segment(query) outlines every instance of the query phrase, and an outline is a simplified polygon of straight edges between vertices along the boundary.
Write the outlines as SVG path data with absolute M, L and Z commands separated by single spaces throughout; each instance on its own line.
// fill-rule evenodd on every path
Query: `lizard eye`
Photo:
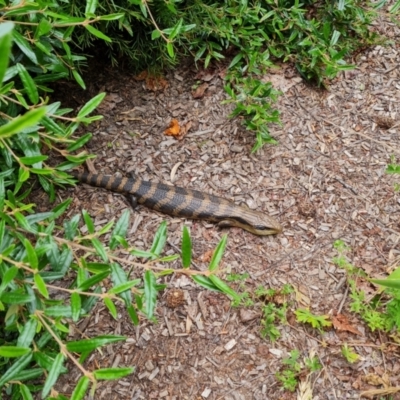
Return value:
M 262 231 L 271 229 L 264 225 L 258 225 L 254 227 L 256 228 L 254 229 Z

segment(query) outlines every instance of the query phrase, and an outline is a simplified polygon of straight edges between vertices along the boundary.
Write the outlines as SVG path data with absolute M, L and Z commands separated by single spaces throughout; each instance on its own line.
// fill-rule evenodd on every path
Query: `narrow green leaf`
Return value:
M 55 384 L 62 370 L 64 360 L 64 356 L 62 354 L 58 354 L 55 358 L 51 368 L 49 372 L 43 388 L 42 391 L 42 398 L 46 398 L 54 384 Z
M 103 100 L 106 95 L 104 92 L 99 94 L 90 100 L 82 107 L 77 116 L 78 119 L 85 117 L 97 108 Z
M 14 279 L 18 272 L 18 268 L 14 266 L 12 267 L 11 267 L 4 273 L 0 286 L 0 293 L 5 289 L 10 282 Z M 2 221 L 1 224 L 4 225 L 6 221 Z M 2 243 L 2 237 L 0 237 L 0 243 Z
M 106 35 L 102 32 L 95 28 L 91 25 L 85 25 L 85 28 L 93 35 L 103 40 L 108 42 L 112 42 L 111 38 Z
M 81 87 L 81 88 L 85 90 L 86 88 L 86 86 L 82 78 L 76 69 L 74 69 L 73 68 L 72 73 L 76 81 Z
M 23 400 L 33 400 L 33 397 L 28 386 L 24 385 L 25 384 L 20 384 L 19 386 L 19 390 Z
M 74 292 L 71 296 L 71 306 L 72 318 L 74 322 L 77 322 L 79 319 L 81 312 L 81 297 L 78 293 Z
M 32 358 L 32 352 L 21 357 L 14 362 L 11 366 L 7 368 L 3 375 L 0 379 L 0 387 L 4 386 L 4 384 L 11 380 L 21 372 L 30 362 Z
M 139 318 L 135 309 L 131 303 L 127 308 L 128 313 L 134 325 L 137 326 L 139 325 Z
M 113 343 L 121 341 L 126 340 L 126 336 L 108 335 L 103 335 L 95 338 L 69 342 L 66 344 L 68 351 L 80 353 L 86 351 L 92 351 L 102 346 Z
M 19 170 L 18 178 L 18 182 L 22 183 L 28 180 L 30 176 L 30 172 L 29 169 L 22 167 Z
M 0 346 L 0 357 L 9 358 L 21 357 L 22 356 L 26 354 L 31 352 L 31 349 L 23 347 L 13 346 Z
M 167 45 L 167 51 L 170 57 L 173 58 L 174 58 L 174 51 L 173 44 L 172 42 L 168 42 Z
M 47 299 L 49 298 L 48 290 L 44 281 L 40 274 L 36 273 L 35 275 L 34 273 L 34 281 L 37 288 L 40 293 Z
M 90 381 L 88 377 L 84 376 L 82 376 L 79 380 L 73 392 L 72 393 L 70 400 L 79 400 L 83 399 L 89 386 Z
M 98 0 L 87 0 L 86 3 L 85 12 L 85 16 L 92 15 L 94 15 L 98 4 Z
M 14 30 L 13 33 L 14 41 L 23 53 L 36 65 L 38 64 L 38 61 L 35 53 L 32 49 L 28 41 L 16 30 Z
M 48 156 L 44 155 L 35 155 L 37 156 L 20 157 L 19 159 L 22 163 L 26 165 L 30 165 L 41 162 L 48 159 Z
M 159 256 L 163 250 L 167 239 L 167 222 L 163 221 L 157 231 L 153 240 L 153 243 L 150 252 L 157 256 Z M 154 259 L 158 257 L 152 256 L 153 260 Z
M 220 262 L 223 256 L 227 242 L 227 236 L 225 233 L 222 238 L 214 252 L 210 263 L 209 268 L 208 266 L 209 271 L 214 271 L 217 269 Z
M 236 301 L 240 301 L 240 296 L 224 282 L 221 279 L 214 275 L 211 275 L 209 278 L 215 286 L 219 288 L 219 290 L 226 294 L 230 296 Z
M 101 380 L 114 380 L 122 378 L 134 372 L 134 368 L 132 367 L 130 368 L 107 368 L 95 370 L 93 373 L 96 379 Z
M 22 331 L 19 336 L 18 338 L 17 345 L 20 347 L 24 347 L 28 348 L 32 345 L 33 339 L 36 333 L 37 323 L 36 319 L 32 318 L 25 323 L 25 324 Z
M 140 279 L 137 279 L 122 283 L 119 285 L 114 286 L 114 287 L 107 292 L 110 294 L 117 294 L 125 291 L 130 289 L 131 288 L 140 284 L 141 280 Z
M 383 280 L 371 279 L 371 282 L 378 284 L 382 286 L 391 288 L 396 289 L 400 289 L 400 280 L 398 279 L 385 279 Z
M 156 279 L 153 272 L 149 270 L 145 271 L 144 282 L 145 305 L 145 312 L 148 318 L 150 319 L 153 317 L 157 299 L 157 288 Z
M 105 279 L 110 273 L 110 271 L 103 271 L 105 272 L 98 273 L 98 274 L 91 277 L 83 282 L 82 283 L 82 284 L 78 286 L 78 289 L 81 291 L 85 291 L 89 289 L 91 287 L 95 285 Z
M 81 137 L 75 142 L 69 146 L 68 146 L 67 150 L 68 152 L 72 152 L 77 150 L 82 147 L 89 141 L 90 141 L 93 135 L 91 133 L 87 133 Z
M 192 253 L 192 244 L 190 234 L 190 232 L 186 225 L 183 227 L 182 244 L 182 250 L 181 248 L 182 256 L 182 264 L 184 268 L 189 268 L 191 263 Z
M 111 299 L 106 297 L 106 298 L 103 299 L 104 303 L 108 309 L 110 313 L 115 320 L 117 319 L 117 310 L 112 300 Z
M 108 256 L 106 251 L 103 245 L 99 239 L 95 238 L 91 239 L 92 246 L 96 249 L 97 254 L 106 262 L 108 260 Z
M 82 214 L 86 225 L 90 234 L 94 234 L 95 232 L 95 228 L 94 223 L 92 219 L 86 210 L 82 210 Z
M 142 258 L 151 258 L 156 259 L 157 257 L 156 255 L 150 252 L 141 250 L 139 249 L 134 249 L 130 251 L 130 255 L 131 254 L 137 257 Z
M 32 78 L 29 73 L 23 65 L 19 63 L 16 64 L 19 76 L 26 92 L 32 104 L 37 104 L 39 100 L 39 95 L 36 84 Z
M 26 294 L 14 292 L 5 292 L 7 293 L 2 293 L 0 296 L 0 301 L 1 301 L 7 304 L 23 304 L 28 303 L 35 300 L 35 298 L 34 294 Z
M 113 231 L 111 235 L 110 242 L 109 246 L 111 250 L 115 249 L 119 243 L 119 242 L 120 241 L 116 240 L 116 236 L 118 236 L 124 238 L 126 237 L 127 232 L 129 225 L 130 218 L 130 214 L 129 210 L 125 210 L 117 222 Z
M 41 120 L 44 115 L 45 115 L 46 111 L 45 107 L 41 107 L 36 109 L 29 111 L 22 115 L 15 118 L 9 122 L 0 127 L 0 138 L 4 139 L 11 136 L 19 133 L 25 129 L 35 125 Z
M 111 279 L 113 283 L 113 285 L 117 287 L 124 284 L 128 282 L 128 279 L 126 273 L 122 267 L 117 263 L 112 263 L 111 266 Z M 130 304 L 132 301 L 132 295 L 130 291 L 122 291 L 124 292 L 120 293 L 120 297 L 124 300 L 126 305 Z
M 27 260 L 32 268 L 36 270 L 38 269 L 38 260 L 35 249 L 33 247 L 29 240 L 26 237 L 24 240 L 24 246 L 26 250 L 27 254 Z
M 192 275 L 192 279 L 199 285 L 209 290 L 211 290 L 221 292 L 221 290 L 207 277 L 203 275 Z
M 162 257 L 157 260 L 160 262 L 169 262 L 174 261 L 180 258 L 180 256 L 176 254 L 172 254 L 172 255 Z
M 100 15 L 99 20 L 111 21 L 116 20 L 123 18 L 124 18 L 125 14 L 126 13 L 113 13 L 115 14 L 110 14 L 101 16 Z
M 181 19 L 176 23 L 171 32 L 169 36 L 170 40 L 173 40 L 180 32 L 182 28 L 183 22 L 183 18 L 179 18 Z
M 4 22 L 0 24 L 0 55 L 1 53 L 0 62 L 0 88 L 2 85 L 3 79 L 5 75 L 9 61 L 9 56 L 11 48 L 12 38 L 12 32 L 14 25 L 12 22 Z

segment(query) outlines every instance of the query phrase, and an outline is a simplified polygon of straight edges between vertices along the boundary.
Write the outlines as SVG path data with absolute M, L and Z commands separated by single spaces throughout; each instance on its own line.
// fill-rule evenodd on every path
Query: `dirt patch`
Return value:
M 271 237 L 256 237 L 237 228 L 229 229 L 229 242 L 222 266 L 226 272 L 250 273 L 245 288 L 250 292 L 260 285 L 277 289 L 287 282 L 295 286 L 302 301 L 315 314 L 330 314 L 340 309 L 362 335 L 331 330 L 322 335 L 291 320 L 289 324 L 280 328 L 282 337 L 274 344 L 261 338 L 258 317 L 244 323 L 239 310 L 232 308 L 224 296 L 201 290 L 186 277 L 176 276 L 159 279 L 171 289 L 177 288 L 183 291 L 185 303 L 175 308 L 166 306 L 167 293 L 161 296 L 156 313 L 158 324 L 143 321 L 138 328 L 133 327 L 123 309 L 117 322 L 112 320 L 103 306 L 98 304 L 90 318 L 82 323 L 81 330 L 88 337 L 104 334 L 123 334 L 129 338 L 126 343 L 110 346 L 93 355 L 87 362 L 89 368 L 134 365 L 136 373 L 117 382 L 101 382 L 96 395 L 96 399 L 295 399 L 297 395 L 283 392 L 274 375 L 282 369 L 282 360 L 293 348 L 301 351 L 301 359 L 315 353 L 323 368 L 308 382 L 313 399 L 357 399 L 361 390 L 400 385 L 398 350 L 387 337 L 372 333 L 348 311 L 348 292 L 344 272 L 332 263 L 334 240 L 341 239 L 352 249 L 351 262 L 373 276 L 381 275 L 395 265 L 399 265 L 400 199 L 394 188 L 396 177 L 384 173 L 391 156 L 400 157 L 399 123 L 400 119 L 400 46 L 395 44 L 387 47 L 376 47 L 359 56 L 356 69 L 342 74 L 327 91 L 317 91 L 295 77 L 288 78 L 284 67 L 270 78 L 285 91 L 278 104 L 284 127 L 273 129 L 273 135 L 280 143 L 276 146 L 265 146 L 256 154 L 250 154 L 254 137 L 242 129 L 238 121 L 228 121 L 229 107 L 220 104 L 225 98 L 218 71 L 212 72 L 203 96 L 198 96 L 198 87 L 203 83 L 193 66 L 187 66 L 167 76 L 168 88 L 156 93 L 146 90 L 144 81 L 110 70 L 99 74 L 91 84 L 91 95 L 105 90 L 108 94 L 99 111 L 106 117 L 97 125 L 89 128 L 95 134 L 88 151 L 98 155 L 93 165 L 97 171 L 111 174 L 135 172 L 144 179 L 167 182 L 208 192 L 240 202 L 278 218 L 284 226 L 284 233 Z M 168 251 L 172 253 L 179 247 L 183 223 L 191 227 L 196 264 L 203 269 L 208 265 L 202 260 L 217 244 L 223 233 L 212 224 L 169 217 L 144 208 L 133 211 L 129 239 L 131 244 L 143 249 L 150 248 L 156 229 L 163 219 L 168 221 L 169 240 Z M 122 196 L 82 185 L 64 194 L 73 196 L 72 216 L 85 207 L 99 226 L 130 207 Z M 191 129 L 181 142 L 163 134 L 173 117 L 183 124 L 191 122 Z M 360 361 L 352 365 L 342 357 L 341 347 L 345 341 L 360 355 Z M 62 384 L 61 391 L 70 394 L 79 378 L 75 370 Z M 384 28 L 394 37 L 400 33 L 387 21 Z

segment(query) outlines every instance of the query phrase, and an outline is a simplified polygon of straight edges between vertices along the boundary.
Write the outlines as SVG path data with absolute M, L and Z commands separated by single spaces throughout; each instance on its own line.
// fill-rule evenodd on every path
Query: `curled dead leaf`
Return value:
M 169 136 L 173 136 L 175 137 L 179 136 L 181 128 L 180 129 L 179 123 L 177 119 L 172 119 L 168 128 L 164 131 L 165 135 Z
M 348 319 L 345 315 L 341 314 L 337 314 L 336 316 L 332 316 L 332 323 L 335 329 L 339 331 L 345 331 L 353 333 L 357 335 L 362 335 L 362 333 L 355 327 L 351 325 Z
M 193 91 L 192 90 L 192 95 L 194 99 L 198 99 L 203 97 L 206 89 L 207 89 L 209 85 L 206 83 L 204 83 L 199 86 Z

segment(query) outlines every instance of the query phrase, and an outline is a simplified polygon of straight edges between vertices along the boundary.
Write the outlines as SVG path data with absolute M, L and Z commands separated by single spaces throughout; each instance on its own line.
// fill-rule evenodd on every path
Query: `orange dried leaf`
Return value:
M 337 315 L 332 317 L 332 322 L 335 329 L 339 331 L 345 331 L 353 333 L 361 336 L 361 332 L 355 327 L 351 325 L 348 319 L 345 315 L 341 314 L 337 314 Z
M 176 137 L 179 136 L 180 132 L 180 128 L 179 123 L 177 119 L 172 119 L 172 120 L 170 123 L 169 128 L 166 129 L 164 133 L 168 136 L 172 136 Z
M 203 97 L 206 89 L 207 89 L 209 85 L 206 83 L 204 83 L 202 84 L 195 89 L 197 90 L 192 91 L 192 95 L 194 99 L 198 99 Z

